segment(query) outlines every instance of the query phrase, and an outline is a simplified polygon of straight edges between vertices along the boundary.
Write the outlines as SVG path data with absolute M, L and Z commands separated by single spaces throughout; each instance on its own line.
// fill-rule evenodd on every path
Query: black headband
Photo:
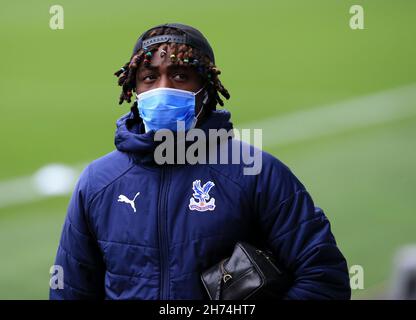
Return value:
M 206 54 L 213 64 L 215 64 L 215 59 L 213 51 L 209 43 L 202 33 L 198 30 L 188 25 L 181 24 L 177 23 L 167 23 L 158 25 L 144 32 L 138 39 L 134 47 L 132 55 L 134 55 L 139 50 L 148 46 L 158 43 L 167 42 L 171 42 L 183 44 L 187 44 L 199 50 L 203 53 Z M 153 30 L 160 27 L 169 27 L 177 29 L 183 32 L 183 35 L 160 35 L 150 38 L 145 37 Z

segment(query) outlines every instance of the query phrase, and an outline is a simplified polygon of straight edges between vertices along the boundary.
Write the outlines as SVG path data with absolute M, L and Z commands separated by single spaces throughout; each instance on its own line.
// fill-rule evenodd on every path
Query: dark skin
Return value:
M 147 67 L 141 64 L 136 73 L 136 93 L 138 94 L 153 89 L 164 87 L 185 90 L 193 92 L 197 92 L 203 85 L 201 77 L 193 67 L 185 65 L 179 66 L 172 63 L 170 59 L 171 52 L 169 46 L 167 49 L 167 54 L 161 57 L 162 47 L 159 47 L 157 51 L 154 52 L 150 63 Z M 196 95 L 196 100 L 195 115 L 197 115 L 200 111 L 204 94 L 204 89 Z M 203 110 L 198 117 L 197 126 L 201 117 L 203 117 Z

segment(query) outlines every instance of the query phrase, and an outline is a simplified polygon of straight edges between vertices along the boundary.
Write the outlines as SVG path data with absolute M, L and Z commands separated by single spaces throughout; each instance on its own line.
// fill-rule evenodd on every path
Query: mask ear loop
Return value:
M 206 82 L 198 91 L 193 93 L 195 97 L 197 95 L 205 88 L 206 84 Z
M 204 99 L 203 99 L 201 108 L 198 113 L 195 117 L 198 121 L 199 119 L 199 117 L 204 108 L 205 105 L 208 99 L 208 92 L 209 91 L 205 90 L 204 97 Z M 205 85 L 204 86 L 205 88 Z
M 204 97 L 201 108 L 196 116 L 194 116 L 194 120 L 192 125 L 191 128 L 194 128 L 196 124 L 199 119 L 200 114 L 201 114 L 208 99 L 208 92 L 209 91 L 205 90 Z M 205 86 L 205 85 L 195 94 L 195 95 L 199 93 Z

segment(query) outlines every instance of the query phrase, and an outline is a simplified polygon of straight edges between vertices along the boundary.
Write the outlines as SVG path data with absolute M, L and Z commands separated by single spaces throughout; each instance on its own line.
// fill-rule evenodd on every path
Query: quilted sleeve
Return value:
M 259 222 L 267 243 L 282 265 L 293 275 L 294 281 L 285 298 L 290 299 L 350 299 L 351 293 L 347 263 L 343 255 L 339 249 L 332 233 L 330 224 L 322 209 L 316 207 L 310 195 L 306 189 L 287 167 L 278 161 L 273 161 L 272 165 L 266 168 L 262 175 L 259 189 L 257 193 L 257 202 L 259 213 Z

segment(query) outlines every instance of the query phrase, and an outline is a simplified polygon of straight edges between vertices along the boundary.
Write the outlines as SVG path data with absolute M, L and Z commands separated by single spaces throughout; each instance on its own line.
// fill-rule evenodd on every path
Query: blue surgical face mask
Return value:
M 196 101 L 195 97 L 205 86 L 204 86 L 195 93 L 190 91 L 171 88 L 158 88 L 146 91 L 137 95 L 137 103 L 140 116 L 143 120 L 146 132 L 159 130 L 160 129 L 168 129 L 173 131 L 177 131 L 177 121 L 183 121 L 185 131 L 192 129 L 195 125 L 197 120 L 197 116 L 195 116 L 195 109 Z M 207 101 L 204 98 L 204 103 Z

